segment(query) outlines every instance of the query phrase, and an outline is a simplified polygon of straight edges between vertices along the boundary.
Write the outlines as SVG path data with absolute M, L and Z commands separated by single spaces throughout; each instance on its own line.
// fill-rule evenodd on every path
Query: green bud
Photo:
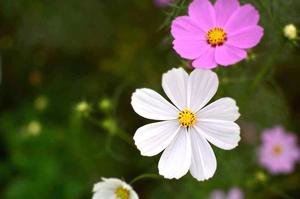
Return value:
M 45 96 L 41 96 L 37 97 L 34 101 L 34 108 L 40 111 L 41 111 L 45 110 L 48 106 L 48 98 Z
M 101 124 L 103 128 L 107 130 L 109 133 L 114 134 L 116 133 L 118 129 L 116 121 L 113 119 L 109 118 L 104 120 L 103 120 Z
M 39 135 L 42 129 L 42 127 L 40 123 L 40 122 L 33 120 L 35 121 L 31 121 L 27 126 L 27 133 L 28 135 L 35 136 Z
M 99 103 L 98 105 L 100 110 L 104 111 L 108 111 L 112 109 L 112 103 L 110 99 L 108 98 L 103 98 Z

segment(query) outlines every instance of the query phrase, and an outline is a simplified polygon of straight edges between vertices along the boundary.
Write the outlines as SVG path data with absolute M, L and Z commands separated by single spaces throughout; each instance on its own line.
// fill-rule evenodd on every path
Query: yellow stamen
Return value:
M 273 156 L 274 155 L 276 155 L 277 156 L 282 154 L 283 150 L 282 146 L 281 146 L 277 144 L 278 145 L 274 145 L 272 149 Z
M 222 45 L 227 39 L 227 34 L 222 28 L 217 27 L 210 29 L 207 33 L 207 41 L 212 47 L 213 45 L 213 47 Z
M 179 122 L 181 126 L 186 127 L 186 128 L 189 127 L 193 126 L 196 122 L 196 116 L 193 112 L 188 109 L 185 109 L 180 112 L 179 111 L 178 118 Z
M 115 190 L 115 194 L 118 199 L 129 199 L 129 191 L 128 190 L 123 188 L 124 187 L 119 187 Z

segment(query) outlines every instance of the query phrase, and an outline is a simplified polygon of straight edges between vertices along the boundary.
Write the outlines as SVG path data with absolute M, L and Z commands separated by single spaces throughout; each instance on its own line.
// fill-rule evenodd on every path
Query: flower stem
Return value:
M 251 91 L 255 90 L 257 86 L 260 82 L 268 73 L 272 65 L 273 64 L 269 64 L 273 62 L 271 61 L 269 61 L 259 72 L 256 76 L 255 79 L 254 79 L 250 89 Z
M 279 196 L 284 199 L 294 199 L 288 195 L 277 188 L 273 187 L 274 186 L 269 186 L 269 190 L 273 192 L 274 193 L 275 193 Z
M 279 46 L 279 48 L 275 50 L 271 57 L 267 60 L 265 64 L 258 73 L 255 77 L 255 78 L 252 83 L 250 87 L 250 93 L 255 90 L 257 86 L 262 80 L 269 72 L 269 71 L 273 65 L 277 58 L 279 58 L 281 50 L 285 49 L 284 48 L 283 46 Z
M 128 144 L 135 147 L 135 146 L 132 141 L 132 139 L 128 134 L 123 131 L 121 131 L 120 128 L 116 134 L 120 138 L 124 141 L 128 143 L 126 144 Z
M 162 178 L 161 176 L 156 174 L 146 173 L 147 174 L 142 174 L 136 177 L 132 180 L 131 180 L 129 184 L 131 184 L 131 185 L 138 181 L 140 181 L 140 180 L 149 178 L 154 179 L 158 179 Z
M 162 30 L 163 28 L 168 27 L 171 22 L 171 21 L 174 17 L 178 16 L 179 13 L 182 8 L 183 10 L 184 5 L 186 0 L 178 0 L 173 4 L 171 4 L 172 10 L 167 16 L 165 20 L 158 29 L 158 31 Z
M 115 133 L 112 135 L 116 135 L 117 136 L 128 144 L 132 146 L 134 146 L 134 145 L 131 138 L 128 134 L 124 132 L 120 129 L 117 129 Z M 102 128 L 101 123 L 96 119 L 90 115 L 86 116 L 86 117 L 90 122 L 99 127 Z

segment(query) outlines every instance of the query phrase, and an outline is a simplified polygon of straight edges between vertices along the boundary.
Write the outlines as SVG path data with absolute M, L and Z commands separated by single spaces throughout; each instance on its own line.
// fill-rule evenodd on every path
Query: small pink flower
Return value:
M 179 16 L 172 22 L 171 33 L 174 36 L 173 47 L 178 54 L 182 57 L 193 61 L 192 65 L 196 68 L 205 68 L 209 69 L 214 68 L 219 64 L 220 65 L 226 66 L 234 64 L 246 58 L 247 54 L 246 49 L 251 48 L 257 45 L 263 36 L 263 28 L 257 25 L 259 18 L 259 13 L 252 5 L 248 4 L 240 6 L 238 0 L 217 0 L 214 6 L 212 5 L 209 0 L 195 0 L 189 5 L 188 12 L 188 16 Z
M 174 1 L 172 0 L 154 0 L 155 5 L 159 7 L 165 7 L 169 5 Z
M 228 194 L 225 194 L 225 192 L 221 190 L 217 189 L 213 191 L 210 195 L 209 199 L 242 199 L 244 198 L 244 194 L 242 190 L 241 189 L 237 187 L 234 187 L 229 190 Z
M 262 145 L 259 150 L 259 161 L 262 166 L 266 168 L 269 172 L 273 174 L 286 173 L 291 173 L 294 169 L 295 163 L 300 160 L 300 150 L 297 144 L 297 139 L 295 135 L 287 133 L 282 127 L 278 126 L 271 129 L 265 130 L 262 135 Z

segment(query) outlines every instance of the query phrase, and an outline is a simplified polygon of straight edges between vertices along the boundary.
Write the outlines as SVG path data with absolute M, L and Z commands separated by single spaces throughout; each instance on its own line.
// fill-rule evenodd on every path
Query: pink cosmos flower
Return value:
M 154 0 L 155 5 L 159 7 L 165 7 L 169 5 L 174 1 L 172 0 Z
M 195 0 L 189 5 L 188 12 L 188 16 L 179 16 L 172 22 L 171 33 L 174 36 L 173 47 L 178 54 L 183 58 L 193 60 L 192 65 L 196 68 L 205 68 L 209 69 L 214 68 L 219 64 L 220 65 L 226 66 L 234 64 L 246 58 L 247 54 L 246 49 L 251 48 L 258 44 L 263 35 L 263 28 L 257 25 L 259 18 L 259 13 L 252 5 L 248 4 L 240 6 L 238 0 L 217 0 L 214 6 L 212 5 L 209 0 Z
M 262 135 L 262 144 L 259 150 L 259 161 L 262 166 L 266 168 L 269 172 L 273 174 L 286 173 L 291 173 L 294 169 L 295 163 L 300 160 L 300 150 L 297 144 L 297 137 L 293 134 L 286 133 L 284 129 L 279 126 L 269 129 L 265 130 Z
M 227 194 L 223 191 L 218 189 L 214 190 L 210 195 L 209 199 L 242 199 L 244 198 L 244 194 L 242 190 L 241 189 L 237 187 L 234 187 L 229 190 L 228 194 Z

